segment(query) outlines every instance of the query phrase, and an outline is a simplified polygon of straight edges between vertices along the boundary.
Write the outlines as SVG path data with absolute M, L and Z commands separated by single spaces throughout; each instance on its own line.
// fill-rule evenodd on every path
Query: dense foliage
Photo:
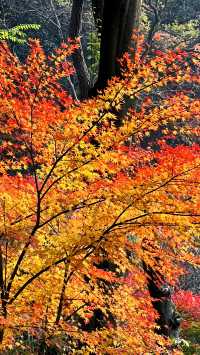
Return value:
M 176 136 L 178 131 L 199 135 L 199 129 L 193 122 L 198 122 L 200 102 L 188 92 L 170 92 L 155 103 L 151 100 L 156 90 L 183 83 L 199 83 L 199 77 L 196 73 L 199 67 L 198 53 L 189 56 L 186 52 L 178 51 L 160 52 L 146 62 L 142 58 L 143 48 L 141 42 L 133 62 L 128 54 L 122 59 L 123 75 L 121 79 L 113 78 L 106 89 L 94 98 L 80 102 L 74 101 L 62 88 L 60 80 L 73 74 L 73 66 L 65 60 L 79 47 L 77 42 L 65 43 L 50 56 L 46 57 L 38 41 L 31 41 L 29 54 L 25 63 L 21 63 L 10 51 L 5 43 L 0 44 L 0 124 L 1 130 L 0 201 L 1 214 L 0 221 L 1 241 L 0 264 L 1 312 L 1 338 L 3 351 L 22 344 L 17 339 L 27 334 L 40 343 L 73 353 L 122 354 L 162 353 L 166 351 L 176 354 L 180 353 L 178 349 L 173 350 L 169 340 L 156 332 L 156 315 L 147 286 L 148 277 L 143 268 L 143 264 L 156 273 L 161 287 L 164 279 L 158 276 L 163 274 L 165 282 L 174 285 L 181 272 L 181 262 L 186 261 L 197 265 L 198 259 L 194 253 L 200 220 L 199 209 L 199 198 L 200 148 L 198 144 L 170 146 L 166 141 L 169 135 Z M 152 149 L 150 145 L 142 148 L 142 143 L 149 134 L 163 129 L 162 139 L 158 141 L 158 150 Z M 128 98 L 136 102 L 123 116 L 124 100 Z M 161 128 L 169 124 L 172 130 Z M 96 313 L 101 315 L 95 324 Z M 104 266 L 109 262 L 113 268 Z

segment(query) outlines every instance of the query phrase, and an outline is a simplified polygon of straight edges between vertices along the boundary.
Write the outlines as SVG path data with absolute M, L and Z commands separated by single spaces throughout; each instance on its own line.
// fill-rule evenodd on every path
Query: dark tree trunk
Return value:
M 140 5 L 141 1 L 139 0 L 110 0 L 104 2 L 103 16 L 102 20 L 101 41 L 100 55 L 99 72 L 98 78 L 97 82 L 95 86 L 96 89 L 101 89 L 105 87 L 109 78 L 110 80 L 112 76 L 120 75 L 120 69 L 119 65 L 118 60 L 129 48 L 131 41 L 131 36 L 133 29 L 138 26 L 138 22 Z
M 154 309 L 158 312 L 159 317 L 157 321 L 158 327 L 159 325 L 158 334 L 173 338 L 179 338 L 179 329 L 181 320 L 179 315 L 176 311 L 176 308 L 172 300 L 172 290 L 170 286 L 165 283 L 164 284 L 163 275 L 159 275 L 150 267 L 143 263 L 143 267 L 148 279 L 148 287 L 150 295 L 153 300 L 153 305 Z
M 92 0 L 92 5 L 94 17 L 97 29 L 101 35 L 100 59 L 98 79 L 94 88 L 91 88 L 90 95 L 95 95 L 98 88 L 99 89 L 103 89 L 106 85 L 108 80 L 113 76 L 120 75 L 120 68 L 118 60 L 129 48 L 131 40 L 132 30 L 138 26 L 139 12 L 141 0 L 111 0 L 107 1 L 103 0 Z M 73 60 L 79 82 L 80 94 L 81 99 L 88 97 L 89 81 L 89 76 L 86 63 L 85 62 L 82 48 L 80 45 L 80 49 L 73 55 Z M 70 25 L 69 30 L 69 36 L 72 38 L 79 37 L 81 30 L 81 23 L 84 0 L 73 0 Z
M 73 62 L 76 72 L 78 78 L 79 88 L 79 98 L 82 99 L 87 98 L 88 94 L 89 84 L 89 75 L 85 61 L 82 46 L 80 41 L 80 47 L 73 55 Z M 80 36 L 81 30 L 82 16 L 84 0 L 73 0 L 69 30 L 69 37 L 72 38 L 76 38 Z

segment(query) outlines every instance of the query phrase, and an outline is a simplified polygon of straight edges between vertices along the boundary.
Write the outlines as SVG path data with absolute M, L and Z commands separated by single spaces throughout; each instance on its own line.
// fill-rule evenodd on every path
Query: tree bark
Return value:
M 81 40 L 80 42 L 80 46 L 78 50 L 73 54 L 72 59 L 73 57 L 73 62 L 78 80 L 79 86 L 79 98 L 82 99 L 87 98 L 88 94 L 89 86 L 89 75 L 86 63 L 84 57 L 83 48 L 82 50 Z M 83 11 L 84 0 L 73 0 L 69 30 L 69 37 L 72 38 L 76 38 L 80 36 L 81 32 L 82 15 Z
M 158 334 L 163 335 L 167 337 L 179 339 L 179 330 L 181 319 L 179 315 L 176 311 L 176 307 L 172 300 L 172 289 L 168 284 L 164 283 L 164 279 L 163 275 L 158 275 L 153 269 L 143 262 L 143 268 L 147 276 L 147 284 L 150 295 L 153 299 L 152 303 L 155 310 L 157 311 L 158 315 L 157 323 L 159 327 Z M 159 283 L 162 282 L 162 284 Z
M 96 89 L 102 89 L 106 86 L 108 78 L 109 80 L 113 76 L 120 76 L 120 68 L 118 60 L 125 52 L 127 52 L 131 43 L 131 36 L 133 29 L 138 27 L 139 19 L 139 11 L 141 3 L 141 0 L 110 0 L 104 2 L 101 36 L 100 58 L 98 79 L 96 85 L 95 84 Z

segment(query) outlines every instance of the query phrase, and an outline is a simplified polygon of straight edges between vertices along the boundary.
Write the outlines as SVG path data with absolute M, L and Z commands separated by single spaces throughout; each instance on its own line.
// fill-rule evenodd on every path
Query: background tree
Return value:
M 41 25 L 40 37 L 43 43 L 44 49 L 48 52 L 55 48 L 65 39 L 69 36 L 73 38 L 81 35 L 81 43 L 83 50 L 80 49 L 74 56 L 73 60 L 77 71 L 78 81 L 79 85 L 78 94 L 81 99 L 87 97 L 90 86 L 90 79 L 88 75 L 88 70 L 85 62 L 87 58 L 87 48 L 88 32 L 95 32 L 95 23 L 97 32 L 101 32 L 101 42 L 98 83 L 95 88 L 105 87 L 106 82 L 113 75 L 119 75 L 119 66 L 116 59 L 129 49 L 132 29 L 138 25 L 140 2 L 135 0 L 127 1 L 122 0 L 115 3 L 113 8 L 113 2 L 105 3 L 102 1 L 70 1 L 58 2 L 53 0 L 44 2 L 37 1 L 28 1 L 24 0 L 19 3 L 16 0 L 9 3 L 5 1 L 1 3 L 1 11 L 3 15 L 2 22 L 2 27 L 12 27 L 20 23 L 35 22 Z M 24 59 L 27 54 L 27 49 L 23 52 L 15 47 L 15 51 Z M 117 35 L 114 28 L 121 30 Z M 75 93 L 70 84 L 73 96 Z M 95 16 L 95 21 L 93 20 L 92 12 Z M 103 16 L 101 19 L 97 17 Z
M 148 46 L 147 50 L 149 51 L 151 47 L 159 47 L 156 38 L 160 37 L 160 48 L 165 49 L 179 47 L 190 49 L 199 43 L 200 32 L 199 31 L 199 7 L 196 0 L 191 1 L 183 0 L 176 2 L 172 0 L 164 1 L 145 0 L 143 3 L 143 29 L 146 34 L 146 39 Z

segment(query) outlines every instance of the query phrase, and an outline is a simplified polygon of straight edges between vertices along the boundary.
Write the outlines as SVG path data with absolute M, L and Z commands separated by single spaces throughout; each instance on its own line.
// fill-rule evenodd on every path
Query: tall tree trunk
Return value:
M 101 89 L 105 87 L 108 79 L 109 79 L 113 76 L 120 75 L 120 69 L 119 65 L 118 60 L 129 48 L 131 41 L 131 35 L 134 28 L 138 27 L 139 19 L 139 11 L 141 3 L 141 0 L 110 0 L 104 2 L 103 16 L 102 20 L 101 41 L 100 55 L 99 72 L 98 79 L 96 85 L 95 84 L 96 89 Z
M 82 99 L 87 98 L 88 94 L 89 84 L 89 75 L 86 63 L 84 57 L 83 48 L 82 50 L 81 40 L 80 42 L 80 46 L 78 50 L 73 54 L 72 59 L 73 57 L 73 62 L 76 72 L 78 79 L 80 93 L 79 91 L 79 98 Z M 69 37 L 72 38 L 76 38 L 80 36 L 81 32 L 82 15 L 83 11 L 84 0 L 73 0 L 69 30 Z

